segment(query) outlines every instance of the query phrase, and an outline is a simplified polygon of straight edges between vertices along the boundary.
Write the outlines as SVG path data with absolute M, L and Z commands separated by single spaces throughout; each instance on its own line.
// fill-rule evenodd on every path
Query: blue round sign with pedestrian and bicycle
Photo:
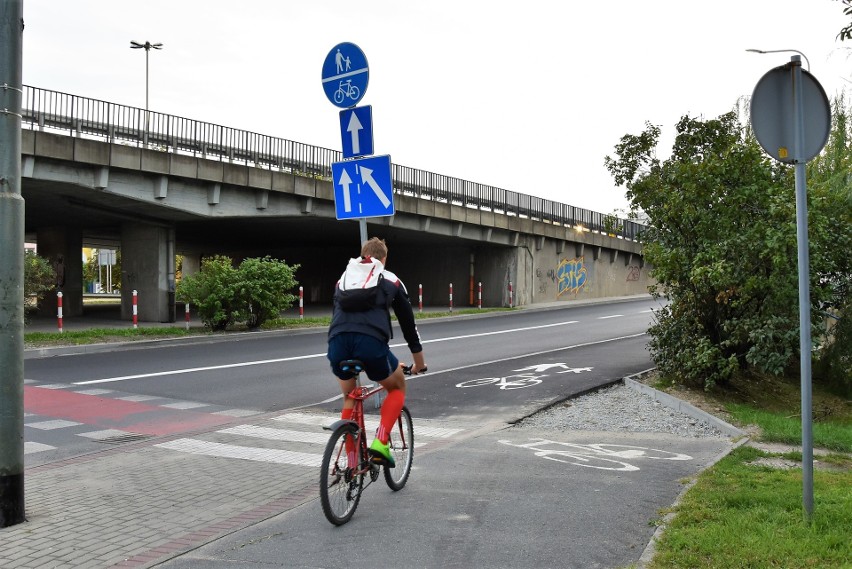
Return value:
M 325 59 L 322 70 L 322 85 L 327 98 L 336 106 L 342 108 L 354 107 L 363 97 L 367 88 L 369 77 L 369 72 L 366 57 L 362 50 L 355 44 L 345 42 L 337 45 L 331 50 Z

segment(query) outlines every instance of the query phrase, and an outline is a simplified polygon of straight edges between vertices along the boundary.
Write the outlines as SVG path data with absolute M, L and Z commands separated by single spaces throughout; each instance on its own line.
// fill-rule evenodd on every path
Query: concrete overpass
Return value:
M 164 322 L 174 320 L 175 253 L 184 255 L 184 272 L 196 271 L 203 255 L 222 254 L 237 258 L 268 255 L 301 265 L 297 275 L 308 303 L 330 303 L 333 285 L 348 258 L 357 254 L 359 235 L 357 222 L 336 220 L 330 163 L 343 159 L 339 152 L 282 139 L 62 93 L 25 86 L 22 140 L 22 193 L 25 200 L 27 238 L 62 271 L 63 315 L 71 317 L 82 313 L 82 246 L 122 249 L 122 313 L 129 318 L 132 289 L 139 290 L 139 320 Z M 649 282 L 637 236 L 642 227 L 632 222 L 551 201 L 407 167 L 393 165 L 395 216 L 368 220 L 368 233 L 386 239 L 390 247 L 389 268 L 402 276 L 414 295 L 422 282 L 426 305 L 446 305 L 449 284 L 453 282 L 455 306 L 467 306 L 472 300 L 471 282 L 483 282 L 483 306 L 508 305 L 508 282 L 513 284 L 516 305 L 644 293 Z M 55 313 L 55 298 L 50 294 L 43 310 Z

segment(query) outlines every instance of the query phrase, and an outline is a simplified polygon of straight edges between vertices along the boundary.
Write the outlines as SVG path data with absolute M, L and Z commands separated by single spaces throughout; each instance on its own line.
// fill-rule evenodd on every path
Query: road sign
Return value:
M 343 158 L 351 158 L 373 154 L 372 106 L 356 107 L 340 111 L 340 123 L 343 154 Z
M 818 155 L 827 142 L 831 127 L 831 108 L 827 97 L 820 83 L 807 71 L 801 69 L 803 126 L 803 146 L 797 157 L 794 135 L 795 108 L 793 70 L 788 64 L 771 70 L 760 79 L 754 90 L 751 101 L 751 124 L 756 137 L 765 151 L 776 160 L 786 163 L 806 163 Z
M 366 58 L 362 50 L 355 44 L 345 42 L 337 45 L 331 50 L 325 59 L 322 70 L 322 85 L 327 98 L 336 106 L 343 108 L 353 107 L 362 99 L 366 91 L 369 79 L 369 72 Z
M 393 201 L 391 162 L 389 155 L 384 155 L 333 163 L 332 170 L 335 198 L 336 218 L 340 220 L 344 219 L 391 216 L 395 213 Z

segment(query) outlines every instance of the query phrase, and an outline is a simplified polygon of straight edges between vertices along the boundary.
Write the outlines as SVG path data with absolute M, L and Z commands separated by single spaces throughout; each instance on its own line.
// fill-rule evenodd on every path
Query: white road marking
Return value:
M 209 404 L 197 402 L 176 402 L 172 403 L 158 405 L 161 407 L 173 409 L 184 410 L 194 409 L 202 407 L 208 407 Z
M 52 430 L 82 425 L 82 423 L 71 421 L 56 419 L 58 420 L 52 420 L 25 424 L 25 426 L 43 430 Z
M 100 441 L 115 437 L 124 436 L 132 433 L 125 431 L 114 429 L 108 429 L 104 430 L 96 431 L 84 433 L 79 433 L 79 437 L 80 436 Z
M 34 442 L 24 442 L 24 455 L 51 450 L 55 450 L 57 448 L 52 446 L 45 444 Z
M 315 358 L 326 358 L 326 352 L 315 354 L 271 359 L 201 367 L 180 369 L 99 379 L 74 382 L 73 385 L 89 385 L 124 381 L 134 379 L 157 377 L 226 369 L 259 365 L 264 365 Z M 563 326 L 575 324 L 579 321 L 567 321 L 558 323 L 473 334 L 427 340 L 421 343 L 426 344 L 478 337 L 483 337 Z M 393 344 L 391 348 L 396 348 L 406 346 L 406 344 Z
M 155 445 L 155 447 L 198 455 L 240 459 L 261 462 L 317 467 L 321 465 L 322 455 L 274 449 L 266 449 L 251 447 L 244 447 L 233 445 L 189 439 L 178 439 L 173 441 Z
M 623 315 L 621 314 L 616 314 L 614 315 L 603 316 L 596 318 L 599 320 L 609 319 L 614 318 L 623 317 Z

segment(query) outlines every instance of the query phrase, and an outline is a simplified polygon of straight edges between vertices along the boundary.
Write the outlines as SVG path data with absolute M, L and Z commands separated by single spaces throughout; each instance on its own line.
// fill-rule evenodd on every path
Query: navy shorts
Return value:
M 339 334 L 329 340 L 327 356 L 329 360 L 333 374 L 341 379 L 351 379 L 348 375 L 339 368 L 339 362 L 349 359 L 358 359 L 364 364 L 364 370 L 371 381 L 380 382 L 387 378 L 397 369 L 399 361 L 390 350 L 387 343 L 365 334 L 348 332 Z

